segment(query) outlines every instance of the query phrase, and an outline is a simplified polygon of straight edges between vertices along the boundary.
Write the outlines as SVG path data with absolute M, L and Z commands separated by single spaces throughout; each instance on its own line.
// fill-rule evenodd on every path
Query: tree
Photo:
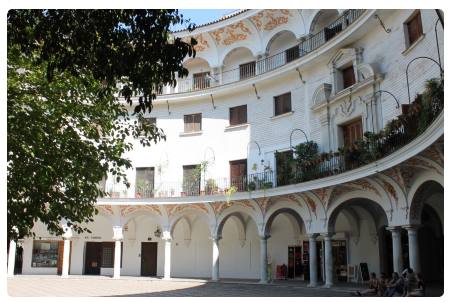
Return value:
M 181 63 L 186 56 L 195 56 L 194 40 L 189 43 L 170 37 L 169 25 L 186 22 L 176 10 L 10 10 L 8 14 L 8 34 L 7 133 L 8 146 L 7 179 L 8 239 L 14 239 L 31 235 L 33 225 L 38 219 L 46 224 L 49 231 L 55 234 L 62 234 L 61 221 L 65 220 L 78 233 L 89 230 L 81 225 L 90 221 L 96 212 L 95 205 L 97 197 L 106 194 L 97 184 L 109 173 L 129 186 L 123 170 L 131 167 L 131 161 L 124 156 L 132 147 L 132 140 L 139 138 L 142 145 L 147 146 L 165 138 L 164 133 L 153 125 L 141 122 L 143 112 L 152 110 L 151 102 L 166 84 L 175 84 L 177 74 L 184 77 L 188 73 Z M 134 109 L 139 121 L 130 118 L 128 110 L 118 96 L 120 92 L 131 106 L 132 95 L 141 94 Z M 119 92 L 119 84 L 124 84 Z

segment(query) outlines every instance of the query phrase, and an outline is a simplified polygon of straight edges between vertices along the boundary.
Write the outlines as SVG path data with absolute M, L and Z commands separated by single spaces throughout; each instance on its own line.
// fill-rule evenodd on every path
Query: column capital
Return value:
M 114 241 L 119 241 L 123 240 L 123 230 L 122 226 L 114 226 L 113 229 L 113 235 L 112 239 L 116 240 Z
M 314 240 L 320 235 L 317 233 L 310 233 L 312 234 L 307 234 L 307 235 L 309 239 L 310 240 Z
M 270 238 L 272 236 L 268 234 L 263 234 L 265 235 L 260 235 L 258 236 L 260 240 L 266 240 Z
M 325 238 L 323 239 L 331 239 L 332 236 L 336 234 L 333 232 L 326 232 L 324 233 L 320 233 L 321 236 Z
M 393 233 L 397 233 L 401 231 L 401 227 L 399 226 L 389 226 L 385 228 L 387 230 L 392 232 Z
M 73 235 L 72 228 L 70 226 L 64 225 L 62 226 L 64 233 L 62 236 L 65 240 L 69 240 L 71 239 Z
M 421 226 L 422 225 L 405 225 L 401 227 L 405 229 L 409 232 L 413 232 L 413 231 L 417 232 L 418 230 Z
M 161 239 L 165 241 L 171 241 L 172 239 L 170 232 L 171 231 L 163 231 L 163 235 L 162 235 Z

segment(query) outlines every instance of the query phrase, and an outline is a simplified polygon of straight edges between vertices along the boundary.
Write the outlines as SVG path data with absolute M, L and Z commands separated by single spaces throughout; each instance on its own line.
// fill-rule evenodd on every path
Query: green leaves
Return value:
M 165 138 L 164 133 L 153 125 L 131 121 L 127 108 L 117 99 L 119 82 L 125 85 L 121 91 L 128 103 L 132 105 L 131 96 L 139 92 L 143 94 L 134 112 L 140 120 L 143 112 L 152 110 L 151 102 L 166 83 L 173 83 L 177 74 L 186 75 L 187 71 L 182 64 L 184 57 L 192 51 L 192 46 L 178 39 L 169 42 L 169 25 L 184 22 L 175 10 L 9 10 L 8 15 L 8 39 L 7 128 L 8 152 L 7 165 L 8 239 L 32 235 L 31 229 L 36 220 L 42 221 L 51 233 L 62 234 L 61 219 L 69 221 L 76 232 L 88 231 L 82 224 L 90 222 L 97 211 L 95 207 L 97 197 L 106 194 L 97 185 L 108 173 L 129 186 L 124 171 L 133 165 L 124 155 L 133 148 L 133 138 L 146 147 Z M 18 233 L 12 230 L 17 227 Z

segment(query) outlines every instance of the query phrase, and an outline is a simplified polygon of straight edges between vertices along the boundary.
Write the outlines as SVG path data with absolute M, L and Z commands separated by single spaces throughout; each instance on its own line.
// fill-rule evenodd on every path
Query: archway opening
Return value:
M 388 224 L 388 220 L 385 212 L 381 206 L 374 201 L 363 198 L 354 198 L 346 201 L 339 205 L 331 214 L 329 221 L 329 230 L 335 233 L 332 242 L 333 263 L 334 273 L 333 279 L 337 281 L 346 282 L 346 281 L 355 282 L 362 278 L 357 272 L 361 270 L 361 266 L 365 267 L 367 265 L 368 272 L 374 272 L 378 275 L 382 272 L 387 274 L 387 270 L 392 266 L 392 240 L 389 233 L 385 229 Z M 351 275 L 347 271 L 356 272 Z M 349 271 L 349 266 L 354 269 Z
M 219 272 L 220 278 L 236 278 L 255 279 L 259 277 L 259 261 L 260 253 L 258 232 L 256 224 L 251 216 L 242 212 L 233 212 L 224 218 L 219 225 L 218 234 L 221 239 L 219 242 L 220 258 Z
M 256 74 L 256 60 L 252 52 L 248 48 L 244 47 L 239 47 L 232 50 L 224 57 L 223 62 L 223 66 L 222 79 L 223 83 L 228 83 L 233 82 L 239 80 L 243 80 L 247 78 L 252 77 Z
M 323 9 L 325 10 L 320 10 L 314 17 L 310 27 L 310 34 L 315 34 L 319 32 L 328 26 L 339 17 L 339 13 L 338 10 L 334 9 Z
M 309 250 L 308 239 L 305 233 L 305 226 L 303 221 L 299 214 L 294 210 L 289 208 L 283 208 L 273 212 L 267 221 L 265 234 L 270 235 L 268 242 L 268 268 L 272 278 L 283 278 L 305 280 L 309 280 L 309 259 L 308 254 Z

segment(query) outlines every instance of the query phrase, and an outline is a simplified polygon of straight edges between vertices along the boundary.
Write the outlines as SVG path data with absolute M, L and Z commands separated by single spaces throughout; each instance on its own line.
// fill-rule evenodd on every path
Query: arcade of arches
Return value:
M 362 263 L 371 272 L 382 273 L 401 272 L 406 266 L 422 274 L 428 282 L 443 282 L 443 227 L 444 217 L 443 162 L 442 145 L 436 143 L 426 150 L 394 167 L 376 174 L 336 186 L 304 192 L 229 202 L 131 205 L 99 205 L 99 214 L 91 227 L 92 234 L 72 234 L 70 227 L 61 239 L 47 234 L 43 225 L 35 225 L 37 237 L 22 239 L 21 246 L 23 251 L 21 268 L 23 274 L 60 273 L 64 276 L 71 274 L 92 274 L 109 275 L 118 278 L 122 275 L 137 275 L 173 277 L 204 277 L 216 280 L 223 278 L 241 278 L 258 279 L 264 284 L 269 278 L 284 277 L 309 281 L 311 287 L 323 283 L 328 287 L 340 281 L 356 281 L 364 277 L 365 272 L 358 270 Z M 61 241 L 61 254 L 55 251 L 54 265 L 42 261 L 43 255 L 39 254 L 40 249 L 51 249 L 50 241 Z M 16 242 L 10 242 L 10 251 L 16 250 Z

